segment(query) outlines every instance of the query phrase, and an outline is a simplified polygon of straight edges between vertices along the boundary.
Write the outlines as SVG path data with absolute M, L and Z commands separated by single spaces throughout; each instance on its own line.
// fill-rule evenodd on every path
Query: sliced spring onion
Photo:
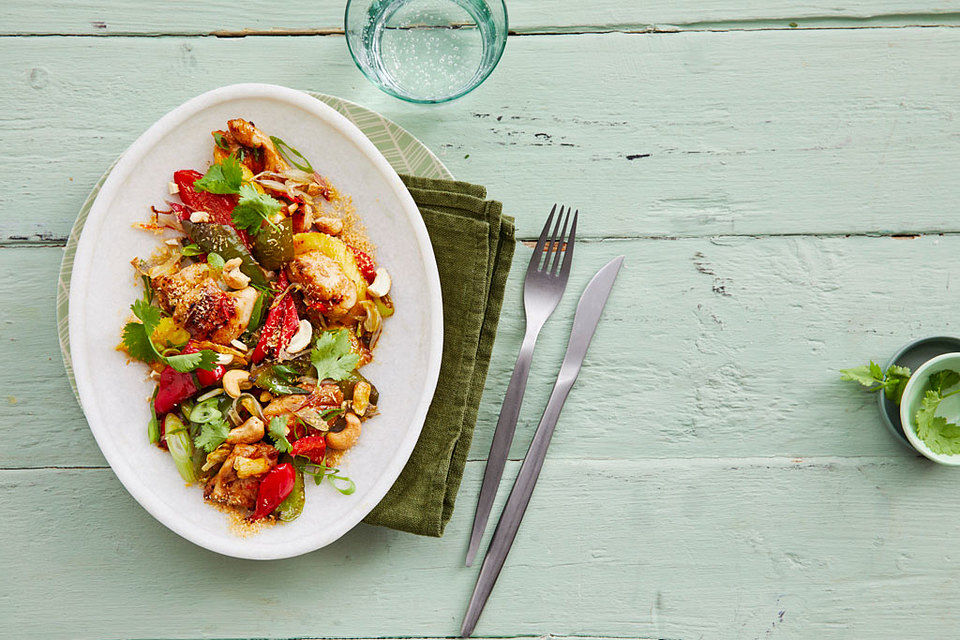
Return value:
M 291 164 L 301 171 L 314 173 L 314 169 L 306 157 L 301 154 L 298 150 L 284 142 L 283 140 L 275 136 L 269 136 L 280 154 Z M 301 164 L 293 158 L 299 158 L 305 164 Z
M 150 405 L 151 417 L 148 423 L 148 438 L 151 443 L 154 444 L 158 443 L 160 437 L 159 422 L 154 403 L 158 392 L 159 387 L 156 387 L 151 397 Z
M 209 398 L 196 404 L 192 409 L 188 418 L 192 422 L 200 424 L 212 422 L 223 417 L 218 408 L 218 401 L 214 398 Z
M 197 479 L 197 474 L 194 457 L 194 446 L 189 434 L 182 421 L 174 413 L 169 413 L 165 418 L 164 424 L 165 440 L 169 451 L 182 478 L 188 483 L 194 483 Z

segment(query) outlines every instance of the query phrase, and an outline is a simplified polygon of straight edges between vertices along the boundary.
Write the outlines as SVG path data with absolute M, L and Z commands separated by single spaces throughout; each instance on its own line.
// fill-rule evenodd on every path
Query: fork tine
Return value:
M 541 259 L 549 229 L 557 208 L 557 204 L 554 204 L 542 230 L 532 256 L 528 267 L 528 271 L 538 271 L 540 260 Z M 562 216 L 562 207 L 561 214 Z
M 562 230 L 558 238 L 558 243 L 555 250 L 552 263 L 550 263 L 548 272 L 552 275 L 556 276 L 559 272 L 560 265 L 565 242 L 566 232 L 570 217 L 569 208 L 564 217 Z
M 551 236 L 546 246 L 547 249 L 546 254 L 543 260 L 541 271 L 549 272 L 550 256 L 550 251 L 553 251 L 558 240 L 561 239 L 558 235 L 560 227 L 561 221 L 564 217 L 565 206 L 561 205 L 559 213 Z M 568 208 L 566 213 L 569 213 Z
M 566 239 L 566 248 L 562 265 L 559 276 L 562 281 L 566 281 L 570 271 L 574 246 L 578 216 L 579 211 L 577 209 L 574 214 L 569 237 Z

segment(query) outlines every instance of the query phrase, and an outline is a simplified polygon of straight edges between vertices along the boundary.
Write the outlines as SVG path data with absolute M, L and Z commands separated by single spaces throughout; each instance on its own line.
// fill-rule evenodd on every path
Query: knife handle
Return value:
M 468 637 L 472 632 L 503 566 L 530 500 L 544 462 L 546 453 L 561 411 L 576 377 L 576 372 L 571 376 L 561 376 L 554 388 L 503 511 L 482 564 L 476 587 L 470 600 L 461 630 L 461 637 Z
M 501 410 L 491 445 L 480 492 L 465 564 L 471 566 L 479 547 L 496 495 L 514 435 L 529 373 L 536 341 L 539 330 L 529 327 L 522 343 L 515 367 L 505 394 Z

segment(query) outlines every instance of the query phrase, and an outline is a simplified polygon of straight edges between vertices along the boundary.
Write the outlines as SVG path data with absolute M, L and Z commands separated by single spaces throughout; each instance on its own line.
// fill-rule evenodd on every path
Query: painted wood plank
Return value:
M 955 494 L 956 472 L 904 456 L 896 459 L 773 459 L 622 461 L 547 461 L 525 522 L 478 628 L 479 636 L 586 635 L 656 638 L 851 638 L 948 637 L 956 630 L 960 560 L 943 542 L 952 539 L 956 521 L 943 513 Z M 242 637 L 455 636 L 477 569 L 462 568 L 470 509 L 458 509 L 444 539 L 426 539 L 362 525 L 334 545 L 299 559 L 261 563 L 228 559 L 197 548 L 164 528 L 137 506 L 108 470 L 0 471 L 3 543 L 0 554 L 11 589 L 0 590 L 0 615 L 19 638 L 74 639 L 113 637 L 219 638 Z M 461 502 L 470 503 L 481 478 L 481 464 L 470 462 Z
M 698 236 L 720 234 L 860 233 L 958 230 L 954 173 L 960 157 L 957 106 L 960 102 L 960 29 L 935 28 L 663 34 L 657 35 L 604 34 L 518 38 L 512 40 L 500 67 L 483 87 L 454 104 L 427 107 L 406 104 L 380 93 L 352 66 L 342 38 L 0 38 L 0 85 L 11 88 L 0 96 L 0 137 L 9 142 L 0 163 L 9 188 L 0 193 L 0 238 L 17 242 L 63 239 L 91 185 L 116 156 L 159 116 L 185 99 L 219 85 L 243 81 L 266 81 L 334 93 L 362 102 L 402 124 L 436 150 L 457 176 L 484 184 L 518 217 L 521 234 L 533 235 L 550 203 L 564 199 L 603 219 L 583 227 L 584 236 Z
M 557 0 L 538 2 L 531 0 L 511 0 L 508 4 L 511 30 L 522 33 L 547 30 L 680 28 L 786 26 L 793 20 L 800 26 L 828 25 L 841 21 L 866 21 L 871 25 L 904 24 L 940 24 L 957 21 L 956 7 L 932 0 L 912 1 L 849 0 L 842 3 L 811 0 L 804 2 L 773 1 L 760 4 L 729 4 L 718 0 L 671 2 L 660 0 L 639 5 L 608 0 L 586 3 L 574 3 Z M 234 3 L 223 0 L 178 3 L 175 8 L 162 4 L 146 4 L 130 0 L 73 1 L 65 4 L 52 1 L 7 0 L 0 9 L 0 28 L 3 34 L 70 34 L 93 35 L 142 34 L 199 34 L 242 31 L 319 32 L 343 31 L 343 3 L 300 0 L 272 4 L 266 11 L 263 5 Z
M 631 459 L 752 455 L 761 456 L 888 455 L 907 454 L 879 422 L 873 398 L 840 381 L 836 370 L 875 359 L 882 361 L 908 340 L 926 335 L 959 333 L 949 273 L 960 269 L 960 236 L 929 236 L 916 239 L 774 237 L 584 242 L 579 244 L 567 295 L 541 335 L 511 457 L 522 458 L 558 370 L 578 294 L 595 270 L 616 254 L 626 255 L 625 265 L 556 434 L 550 455 L 557 459 Z M 56 248 L 0 248 L 0 345 L 3 361 L 20 365 L 0 368 L 0 385 L 7 395 L 0 404 L 0 467 L 75 466 L 104 465 L 63 377 L 53 322 L 53 286 L 60 250 Z M 471 457 L 484 459 L 522 333 L 520 280 L 531 249 L 518 248 Z

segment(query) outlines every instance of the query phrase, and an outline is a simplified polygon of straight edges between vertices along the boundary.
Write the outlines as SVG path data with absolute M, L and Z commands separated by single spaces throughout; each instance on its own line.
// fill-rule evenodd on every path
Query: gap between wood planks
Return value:
M 865 232 L 847 233 L 841 232 L 819 233 L 789 232 L 782 233 L 748 234 L 668 235 L 645 234 L 629 235 L 612 235 L 580 238 L 577 243 L 597 243 L 609 241 L 657 241 L 662 240 L 671 241 L 695 239 L 754 238 L 756 239 L 801 237 L 806 238 L 875 238 L 918 239 L 924 236 L 953 236 L 960 235 L 960 231 L 932 231 Z M 32 236 L 12 236 L 4 240 L 0 240 L 0 248 L 63 248 L 67 242 L 65 237 Z M 522 236 L 515 238 L 518 243 L 531 248 L 535 248 L 539 236 Z
M 879 29 L 930 27 L 960 27 L 960 12 L 904 14 L 883 14 L 861 17 L 842 17 L 822 16 L 763 18 L 723 21 L 707 21 L 672 24 L 629 23 L 573 26 L 567 27 L 545 25 L 509 31 L 510 36 L 518 37 L 620 33 L 640 35 L 670 34 L 688 32 L 713 32 L 767 30 Z M 0 32 L 0 37 L 198 37 L 239 38 L 250 36 L 315 37 L 344 36 L 344 29 L 336 27 L 326 27 L 307 29 L 254 29 L 199 31 L 141 32 L 125 31 L 109 32 L 107 24 L 102 22 L 95 25 L 104 30 L 101 34 L 50 32 Z
M 902 453 L 893 453 L 886 455 L 808 456 L 792 456 L 786 455 L 770 456 L 718 457 L 667 457 L 630 459 L 631 462 L 642 462 L 650 468 L 658 466 L 667 467 L 682 465 L 686 468 L 694 467 L 705 468 L 710 467 L 727 469 L 776 467 L 780 468 L 819 467 L 828 467 L 838 464 L 879 464 L 900 463 L 908 458 Z M 38 471 L 95 471 L 110 470 L 110 466 L 105 464 L 101 466 L 77 466 L 53 465 L 48 466 L 0 467 L 0 473 L 9 472 Z M 624 458 L 578 458 L 579 462 L 595 463 L 624 462 Z M 467 464 L 486 463 L 486 458 L 468 458 Z M 508 457 L 507 462 L 518 463 L 523 462 L 523 457 Z M 920 454 L 916 454 L 912 457 L 921 458 Z

